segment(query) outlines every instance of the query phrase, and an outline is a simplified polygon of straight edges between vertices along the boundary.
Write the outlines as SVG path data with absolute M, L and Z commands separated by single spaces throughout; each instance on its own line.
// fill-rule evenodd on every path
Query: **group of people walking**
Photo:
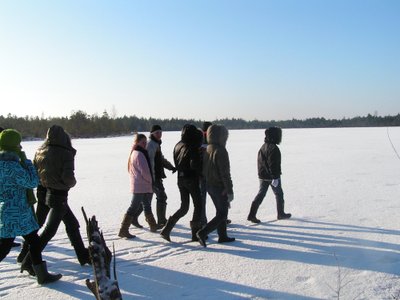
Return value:
M 125 238 L 135 238 L 129 231 L 130 224 L 142 229 L 137 218 L 144 209 L 146 219 L 152 232 L 162 229 L 159 235 L 167 241 L 171 241 L 171 232 L 178 221 L 187 214 L 191 198 L 194 206 L 193 215 L 190 225 L 192 236 L 192 241 L 197 241 L 206 248 L 207 235 L 217 229 L 219 243 L 232 242 L 236 239 L 227 235 L 228 212 L 231 202 L 234 198 L 233 187 L 230 171 L 230 161 L 226 146 L 229 134 L 225 126 L 208 122 L 204 122 L 202 130 L 191 124 L 184 125 L 181 132 L 181 139 L 175 146 L 173 150 L 174 165 L 164 158 L 161 149 L 162 128 L 158 125 L 154 125 L 150 132 L 150 141 L 148 145 L 145 134 L 136 134 L 128 161 L 128 168 L 132 197 L 131 203 L 123 218 L 118 236 Z M 284 197 L 281 182 L 281 155 L 278 145 L 282 138 L 282 130 L 277 127 L 271 127 L 265 130 L 265 140 L 258 154 L 258 159 L 259 190 L 251 205 L 250 211 L 247 219 L 254 223 L 261 223 L 256 216 L 258 209 L 271 185 L 277 204 L 277 219 L 284 219 L 290 218 L 292 214 L 284 212 Z M 180 194 L 181 205 L 176 212 L 166 219 L 166 194 L 162 181 L 165 177 L 164 168 L 177 172 L 177 183 Z M 206 213 L 206 196 L 208 192 L 216 210 L 216 215 L 208 223 Z M 157 223 L 152 212 L 151 203 L 153 191 L 157 198 Z M 157 147 L 150 146 L 153 141 L 157 142 Z
M 225 126 L 204 121 L 203 128 L 199 130 L 194 124 L 187 124 L 183 126 L 180 140 L 173 149 L 173 164 L 166 159 L 161 151 L 162 137 L 162 128 L 158 124 L 151 127 L 149 140 L 144 134 L 136 133 L 128 159 L 127 169 L 129 174 L 132 197 L 130 205 L 123 217 L 118 237 L 130 239 L 136 237 L 128 231 L 131 225 L 140 228 L 144 227 L 138 222 L 138 218 L 143 211 L 151 232 L 156 232 L 161 229 L 160 236 L 171 242 L 171 233 L 177 222 L 189 212 L 190 197 L 194 207 L 193 216 L 190 222 L 192 241 L 198 241 L 204 248 L 209 234 L 217 229 L 219 243 L 227 243 L 235 241 L 235 237 L 229 237 L 227 233 L 228 211 L 234 197 L 229 156 L 226 146 L 229 133 Z M 42 260 L 42 251 L 55 235 L 61 222 L 65 224 L 67 235 L 75 251 L 78 260 L 81 265 L 90 264 L 89 251 L 84 245 L 79 229 L 79 223 L 68 204 L 68 191 L 77 184 L 74 172 L 74 160 L 76 151 L 72 146 L 71 139 L 61 126 L 54 125 L 49 128 L 43 145 L 36 151 L 33 162 L 27 158 L 21 146 L 22 135 L 15 129 L 0 130 L 0 262 L 6 257 L 13 246 L 16 236 L 22 236 L 25 242 L 17 259 L 21 264 L 21 272 L 26 271 L 37 278 L 38 284 L 45 284 L 59 280 L 63 275 L 48 273 L 46 262 Z M 281 154 L 278 146 L 282 138 L 282 130 L 277 127 L 271 127 L 265 130 L 265 140 L 259 151 L 257 160 L 259 181 L 259 190 L 251 205 L 248 220 L 254 223 L 261 222 L 255 215 L 270 186 L 274 192 L 277 204 L 277 219 L 288 219 L 292 215 L 284 212 L 284 199 L 281 181 Z M 180 208 L 167 219 L 167 195 L 162 181 L 166 176 L 164 168 L 176 174 L 181 203 Z M 208 193 L 216 209 L 216 215 L 208 222 L 206 214 L 206 197 Z M 156 197 L 156 219 L 153 213 L 151 204 L 154 193 Z M 36 198 L 33 191 L 36 187 Z M 43 227 L 41 234 L 37 232 Z
M 68 192 L 76 183 L 74 172 L 74 159 L 76 151 L 72 146 L 70 137 L 61 126 L 53 125 L 48 129 L 45 141 L 36 152 L 33 162 L 27 158 L 21 146 L 21 134 L 13 129 L 4 129 L 0 134 L 0 262 L 4 259 L 10 251 L 16 236 L 23 236 L 25 242 L 17 259 L 21 264 L 21 272 L 26 271 L 31 275 L 36 276 L 38 284 L 45 284 L 59 280 L 63 275 L 48 273 L 46 262 L 42 261 L 41 252 L 55 235 L 61 222 L 65 224 L 67 234 L 76 253 L 80 265 L 90 264 L 89 251 L 84 245 L 79 229 L 79 223 L 68 204 Z M 40 234 L 37 233 L 40 227 L 44 227 Z M 36 187 L 37 200 L 33 192 Z M 37 201 L 36 211 L 34 209 L 34 205 Z

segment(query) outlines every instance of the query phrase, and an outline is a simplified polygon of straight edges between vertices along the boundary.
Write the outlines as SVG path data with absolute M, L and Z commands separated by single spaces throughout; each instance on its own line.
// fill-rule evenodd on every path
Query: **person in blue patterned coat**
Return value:
M 43 284 L 53 282 L 61 278 L 62 274 L 48 274 L 47 269 L 46 262 L 42 261 L 41 249 L 39 238 L 37 233 L 39 228 L 31 205 L 28 201 L 27 190 L 37 187 L 39 180 L 38 175 L 31 161 L 27 159 L 20 144 L 22 139 L 20 133 L 13 129 L 5 129 L 0 134 L 0 241 L 1 245 L 0 250 L 0 261 L 2 261 L 9 253 L 16 236 L 22 236 L 29 245 L 29 250 L 33 265 L 33 269 L 36 274 L 38 283 Z

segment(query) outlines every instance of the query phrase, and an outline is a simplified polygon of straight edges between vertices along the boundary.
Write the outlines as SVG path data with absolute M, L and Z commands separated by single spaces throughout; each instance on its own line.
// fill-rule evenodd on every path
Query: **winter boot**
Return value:
M 158 229 L 158 227 L 156 221 L 155 221 L 153 213 L 150 213 L 145 215 L 145 218 L 149 225 L 151 233 L 152 232 L 156 232 Z
M 125 214 L 123 220 L 121 224 L 121 227 L 118 234 L 119 237 L 124 238 L 130 239 L 135 238 L 135 235 L 130 234 L 129 231 L 129 226 L 131 225 L 133 217 L 127 214 Z
M 29 250 L 29 244 L 26 242 L 25 241 L 22 245 L 21 251 L 17 258 L 17 262 L 19 263 L 23 263 L 22 262 L 27 254 L 28 254 Z
M 163 228 L 167 222 L 166 215 L 166 203 L 163 203 L 157 202 L 156 208 L 157 212 L 157 218 L 158 222 L 157 224 L 159 229 Z
M 31 262 L 30 254 L 27 254 L 27 255 L 23 261 L 22 262 L 20 269 L 20 273 L 23 273 L 23 271 L 27 271 L 31 276 L 36 276 L 35 270 L 34 269 L 32 265 L 32 260 Z
M 290 217 L 292 216 L 291 213 L 281 213 L 283 214 L 278 214 L 277 219 L 279 220 L 292 218 Z
M 288 219 L 292 216 L 291 215 L 290 213 L 285 213 L 284 210 L 284 200 L 282 199 L 278 200 L 277 198 L 277 219 L 280 220 L 284 219 Z
M 170 242 L 171 242 L 170 238 L 170 234 L 173 228 L 178 220 L 172 217 L 170 217 L 166 223 L 165 227 L 163 229 L 160 234 L 162 237 L 164 239 Z
M 78 260 L 81 266 L 84 266 L 86 264 L 91 265 L 92 263 L 90 259 L 89 250 L 86 248 L 85 248 L 80 251 L 81 252 L 77 255 L 78 259 Z
M 227 228 L 226 221 L 223 221 L 222 223 L 221 221 L 217 228 L 218 236 L 219 236 L 218 243 L 224 243 L 231 242 L 235 241 L 235 238 L 228 237 L 227 232 Z
M 37 282 L 40 284 L 44 284 L 54 282 L 60 279 L 63 276 L 60 274 L 52 274 L 48 273 L 47 268 L 46 262 L 44 260 L 42 263 L 38 265 L 34 265 L 33 268 L 37 276 Z
M 138 222 L 138 218 L 137 217 L 133 217 L 132 221 L 132 225 L 138 228 L 143 228 L 143 226 Z
M 204 247 L 208 246 L 206 245 L 206 241 L 208 233 L 207 232 L 206 227 L 203 227 L 203 228 L 198 231 L 197 230 L 196 237 L 198 238 L 198 242 Z
M 192 235 L 192 241 L 199 241 L 199 240 L 196 234 L 202 227 L 202 223 L 201 222 L 191 221 L 190 224 Z M 207 239 L 206 237 L 205 239 Z
M 258 223 L 262 222 L 260 220 L 256 218 L 256 214 L 258 210 L 258 206 L 259 207 L 256 203 L 253 202 L 251 206 L 251 208 L 249 214 L 247 218 L 247 220 L 253 223 Z
M 132 225 L 138 228 L 143 228 L 143 226 L 138 222 L 138 218 L 143 211 L 143 209 L 142 205 L 140 205 L 137 212 L 134 215 L 132 219 Z

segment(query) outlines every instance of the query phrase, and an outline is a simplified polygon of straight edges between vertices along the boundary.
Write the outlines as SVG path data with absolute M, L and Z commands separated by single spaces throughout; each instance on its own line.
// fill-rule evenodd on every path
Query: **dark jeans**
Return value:
M 54 237 L 58 230 L 60 224 L 62 221 L 65 225 L 66 232 L 71 243 L 75 251 L 79 261 L 84 261 L 87 256 L 87 250 L 84 244 L 79 230 L 80 226 L 78 221 L 68 205 L 68 191 L 64 191 L 52 190 L 41 187 L 37 193 L 38 199 L 38 204 L 36 214 L 37 214 L 39 226 L 43 225 L 47 216 L 47 222 L 42 232 L 39 237 L 40 241 L 41 251 L 45 248 L 49 241 Z
M 227 194 L 223 195 L 224 187 L 220 187 L 208 185 L 207 190 L 213 202 L 216 209 L 216 216 L 205 226 L 204 230 L 207 234 L 217 229 L 219 237 L 223 238 L 227 237 L 227 224 L 226 222 L 228 213 L 229 205 Z
M 153 186 L 154 192 L 156 195 L 156 197 L 157 205 L 161 205 L 166 206 L 167 204 L 167 197 L 163 183 L 162 179 L 156 179 L 154 182 Z
M 193 217 L 192 222 L 200 222 L 202 208 L 201 201 L 201 196 L 199 183 L 199 179 L 197 178 L 178 177 L 178 187 L 180 192 L 181 200 L 181 205 L 179 209 L 173 214 L 172 219 L 178 220 L 187 214 L 188 210 L 189 210 L 190 196 L 192 197 L 194 208 Z
M 279 214 L 283 213 L 284 201 L 284 195 L 281 184 L 281 179 L 279 179 L 279 183 L 277 187 L 272 186 L 271 184 L 272 180 L 261 180 L 260 178 L 259 183 L 259 190 L 253 201 L 253 203 L 257 209 L 259 207 L 265 197 L 268 190 L 271 185 L 272 190 L 275 195 L 277 205 L 277 209 L 278 213 Z
M 207 223 L 206 208 L 207 189 L 207 185 L 205 177 L 201 177 L 200 179 L 200 183 L 201 201 L 202 210 L 201 213 L 201 220 L 202 224 L 206 224 Z
M 36 230 L 24 236 L 23 237 L 25 241 L 29 246 L 29 251 L 30 255 L 33 265 L 38 265 L 42 263 L 41 247 L 39 237 L 37 233 L 38 231 Z M 15 238 L 4 238 L 0 239 L 0 262 L 7 256 L 11 249 Z
M 127 214 L 131 216 L 136 216 L 138 212 L 143 210 L 145 213 L 145 215 L 153 213 L 152 212 L 151 203 L 153 195 L 152 193 L 134 193 L 132 196 L 131 204 L 126 213 Z

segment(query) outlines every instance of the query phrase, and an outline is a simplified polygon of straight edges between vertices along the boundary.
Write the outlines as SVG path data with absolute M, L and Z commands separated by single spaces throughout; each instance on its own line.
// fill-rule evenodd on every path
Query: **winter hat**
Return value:
M 204 121 L 202 125 L 202 131 L 205 132 L 207 131 L 208 127 L 209 127 L 213 124 L 212 123 L 208 121 Z
M 19 152 L 20 150 L 20 144 L 22 140 L 21 134 L 16 130 L 12 129 L 4 129 L 0 134 L 0 150 Z
M 160 125 L 153 125 L 151 128 L 150 134 L 151 133 L 152 133 L 156 131 L 161 131 L 162 129 Z

